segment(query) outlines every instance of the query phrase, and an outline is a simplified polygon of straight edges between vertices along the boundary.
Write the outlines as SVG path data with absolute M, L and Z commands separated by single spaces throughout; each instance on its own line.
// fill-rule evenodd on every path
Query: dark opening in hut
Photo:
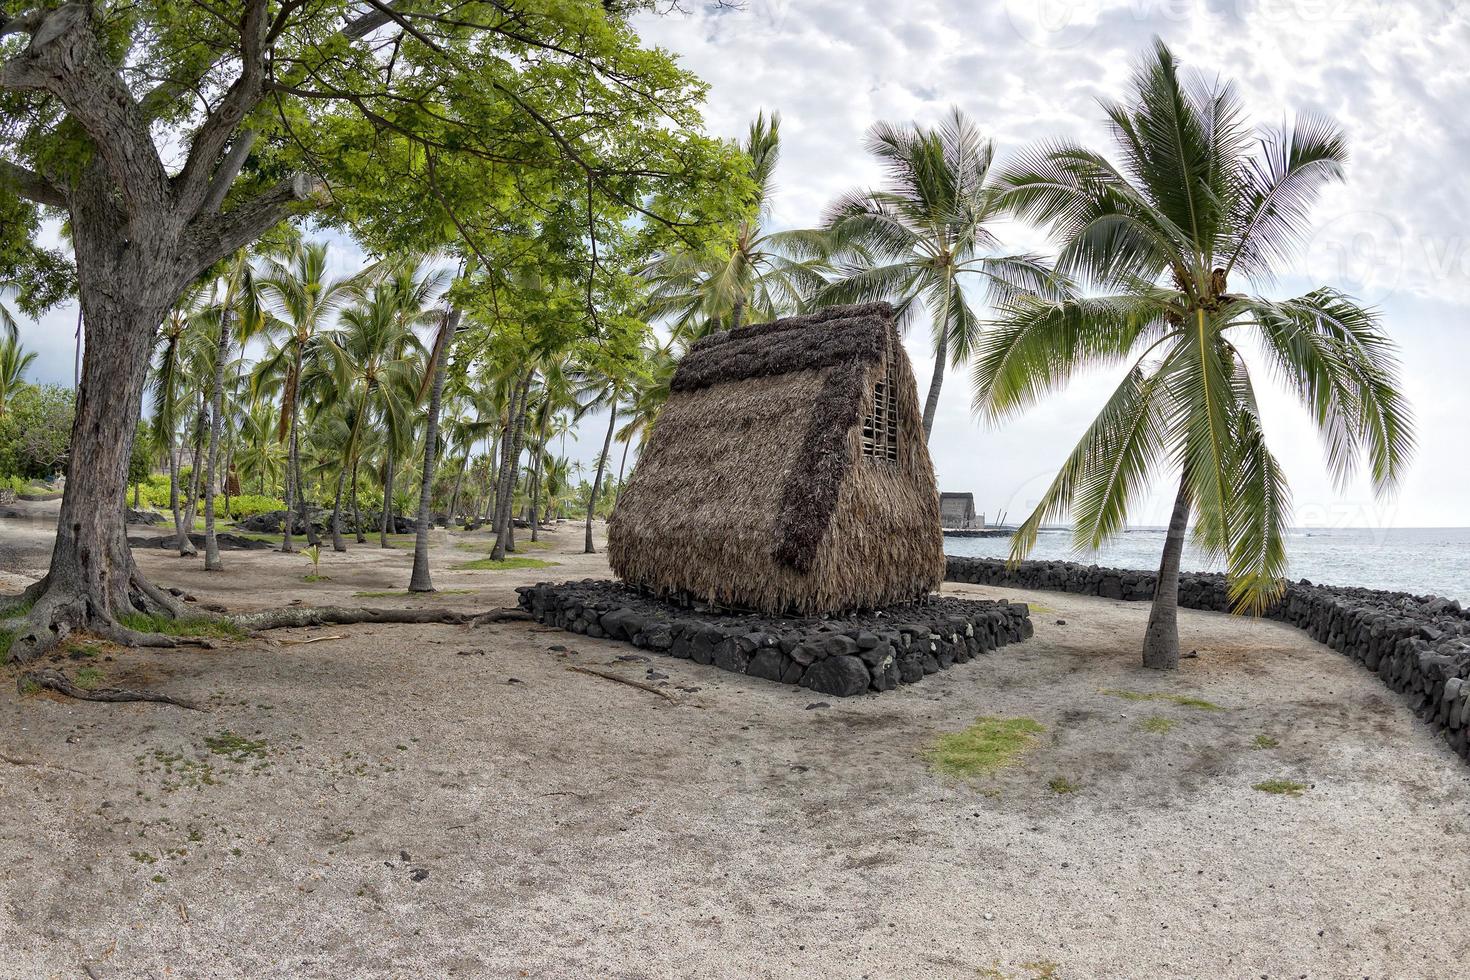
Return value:
M 887 303 L 837 308 L 712 335 L 694 344 L 676 372 L 670 396 L 611 523 L 609 555 L 613 568 L 625 581 L 665 596 L 687 597 L 769 613 L 823 614 L 911 601 L 937 588 L 945 570 L 937 490 L 924 436 L 915 381 Z

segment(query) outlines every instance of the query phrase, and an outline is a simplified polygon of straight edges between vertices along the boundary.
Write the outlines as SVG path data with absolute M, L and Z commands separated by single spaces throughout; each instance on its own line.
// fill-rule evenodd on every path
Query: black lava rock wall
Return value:
M 886 691 L 1032 636 L 1033 629 L 1025 603 L 979 601 L 937 596 L 926 602 L 840 618 L 802 619 L 686 610 L 649 597 L 619 582 L 587 580 L 560 584 L 543 583 L 518 589 L 520 606 L 540 622 L 588 636 L 629 642 L 640 648 L 778 682 L 799 685 L 825 695 L 844 697 L 870 691 Z
M 1402 694 L 1416 714 L 1438 730 L 1457 753 L 1470 762 L 1470 615 L 1455 600 L 1351 587 L 1318 586 L 1303 580 L 1289 585 L 1283 597 L 1264 616 L 1296 626 L 1317 640 L 1377 673 L 1386 685 Z M 1002 559 L 948 557 L 946 581 L 1063 592 L 1131 601 L 1152 600 L 1156 574 L 1057 561 L 1028 561 L 1011 570 Z M 1186 608 L 1220 612 L 1230 611 L 1225 577 L 1217 574 L 1191 573 L 1180 576 L 1179 604 Z

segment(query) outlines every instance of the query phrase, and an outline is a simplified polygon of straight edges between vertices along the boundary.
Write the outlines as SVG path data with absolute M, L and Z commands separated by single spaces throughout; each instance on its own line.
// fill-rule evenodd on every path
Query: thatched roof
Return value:
M 672 381 L 672 393 L 613 519 L 609 553 L 615 570 L 631 583 L 764 611 L 816 612 L 910 600 L 934 586 L 942 576 L 943 556 L 932 468 L 924 442 L 914 381 L 886 303 L 834 309 L 712 335 L 693 346 Z M 900 450 L 896 461 L 862 459 L 861 420 L 872 408 L 874 382 L 886 371 L 895 392 L 901 423 Z

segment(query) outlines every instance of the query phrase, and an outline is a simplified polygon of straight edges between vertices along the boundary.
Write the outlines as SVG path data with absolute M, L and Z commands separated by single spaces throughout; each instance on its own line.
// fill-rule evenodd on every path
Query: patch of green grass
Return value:
M 1226 710 L 1221 706 L 1200 698 L 1168 692 L 1144 692 L 1120 689 L 1102 689 L 1099 693 L 1132 701 L 1161 701 L 1201 710 L 1214 711 Z
M 548 542 L 540 540 L 534 541 L 528 539 L 523 541 L 518 541 L 516 547 L 518 551 L 522 549 L 543 550 L 548 550 L 553 546 Z
M 0 630 L 0 665 L 9 664 L 10 654 L 10 648 L 15 638 L 14 633 L 4 630 Z
M 452 567 L 461 570 L 502 570 L 542 568 L 554 566 L 559 563 L 533 558 L 512 556 L 500 561 L 487 558 L 459 564 Z
M 27 696 L 39 693 L 41 689 L 39 685 L 28 677 L 19 680 L 19 691 L 22 696 Z
M 1254 784 L 1252 788 L 1263 793 L 1278 795 L 1298 796 L 1308 788 L 1305 784 L 1283 779 L 1271 779 Z
M 313 583 L 332 580 L 330 576 L 329 576 L 313 573 L 305 575 L 303 580 L 309 583 Z
M 1047 787 L 1054 793 L 1063 795 L 1074 793 L 1080 789 L 1080 785 L 1065 777 L 1058 776 L 1050 780 Z
M 418 595 L 422 593 L 411 593 L 406 590 L 389 590 L 387 591 L 363 591 L 354 593 L 354 597 L 369 598 L 378 598 Z M 470 595 L 475 594 L 475 590 L 469 589 L 440 589 L 434 594 L 447 595 Z
M 999 718 L 985 717 L 978 720 L 963 731 L 940 736 L 931 743 L 926 754 L 932 768 L 942 774 L 962 777 L 979 775 L 992 772 L 1013 762 L 1018 755 L 1032 744 L 1036 735 L 1046 729 L 1031 718 Z
M 1259 750 L 1273 749 L 1279 747 L 1280 743 L 1277 739 L 1271 736 L 1263 734 L 1257 734 L 1253 740 L 1252 745 L 1252 749 Z
M 267 744 L 266 740 L 252 740 L 229 731 L 223 731 L 216 735 L 205 737 L 204 742 L 211 753 L 226 756 L 230 761 L 238 764 L 248 762 L 253 758 L 264 759 L 266 755 Z
M 230 620 L 207 617 L 194 617 L 178 619 L 160 615 L 135 613 L 121 617 L 121 624 L 133 631 L 185 637 L 242 638 L 245 632 Z
M 94 666 L 85 666 L 76 671 L 75 681 L 78 686 L 87 690 L 92 690 L 100 686 L 105 678 L 102 670 Z
M 1156 734 L 1165 734 L 1172 730 L 1176 723 L 1172 720 L 1158 715 L 1154 715 L 1144 719 L 1140 726 L 1143 731 Z

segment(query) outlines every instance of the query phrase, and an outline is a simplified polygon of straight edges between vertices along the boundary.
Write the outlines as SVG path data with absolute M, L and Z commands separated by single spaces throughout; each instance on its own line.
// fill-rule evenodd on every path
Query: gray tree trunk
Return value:
M 610 408 L 610 418 L 602 451 L 600 455 L 588 506 L 585 531 L 584 554 L 595 554 L 593 534 L 593 521 L 597 501 L 617 420 L 618 400 L 618 391 L 615 385 L 611 391 Z
M 1157 584 L 1143 646 L 1143 666 L 1154 669 L 1176 669 L 1180 658 L 1177 619 L 1179 575 L 1181 559 L 1191 507 L 1187 482 L 1182 479 L 1169 524 L 1159 570 Z
M 535 464 L 533 470 L 533 479 L 530 520 L 531 532 L 531 541 L 535 542 L 539 540 L 540 510 L 540 495 L 546 451 L 547 428 L 549 423 L 549 410 L 543 414 L 539 434 L 539 438 L 534 450 L 535 454 Z
M 946 368 L 947 356 L 947 332 L 941 334 L 938 340 L 934 367 L 926 399 L 923 417 L 923 425 L 926 443 L 930 437 L 935 419 Z M 936 328 L 944 330 L 942 326 Z
M 227 307 L 222 312 L 220 320 L 220 336 L 216 352 L 211 396 L 210 427 L 206 477 L 204 486 L 205 500 L 205 571 L 223 570 L 215 529 L 215 486 L 222 428 L 223 390 L 225 370 L 231 343 L 230 326 L 231 310 Z
M 428 366 L 433 378 L 427 416 L 423 468 L 418 509 L 413 567 L 408 591 L 413 592 L 434 592 L 428 562 L 431 497 L 439 423 L 439 416 L 450 351 L 461 317 L 461 311 L 455 307 L 446 315 L 441 328 L 444 332 Z

